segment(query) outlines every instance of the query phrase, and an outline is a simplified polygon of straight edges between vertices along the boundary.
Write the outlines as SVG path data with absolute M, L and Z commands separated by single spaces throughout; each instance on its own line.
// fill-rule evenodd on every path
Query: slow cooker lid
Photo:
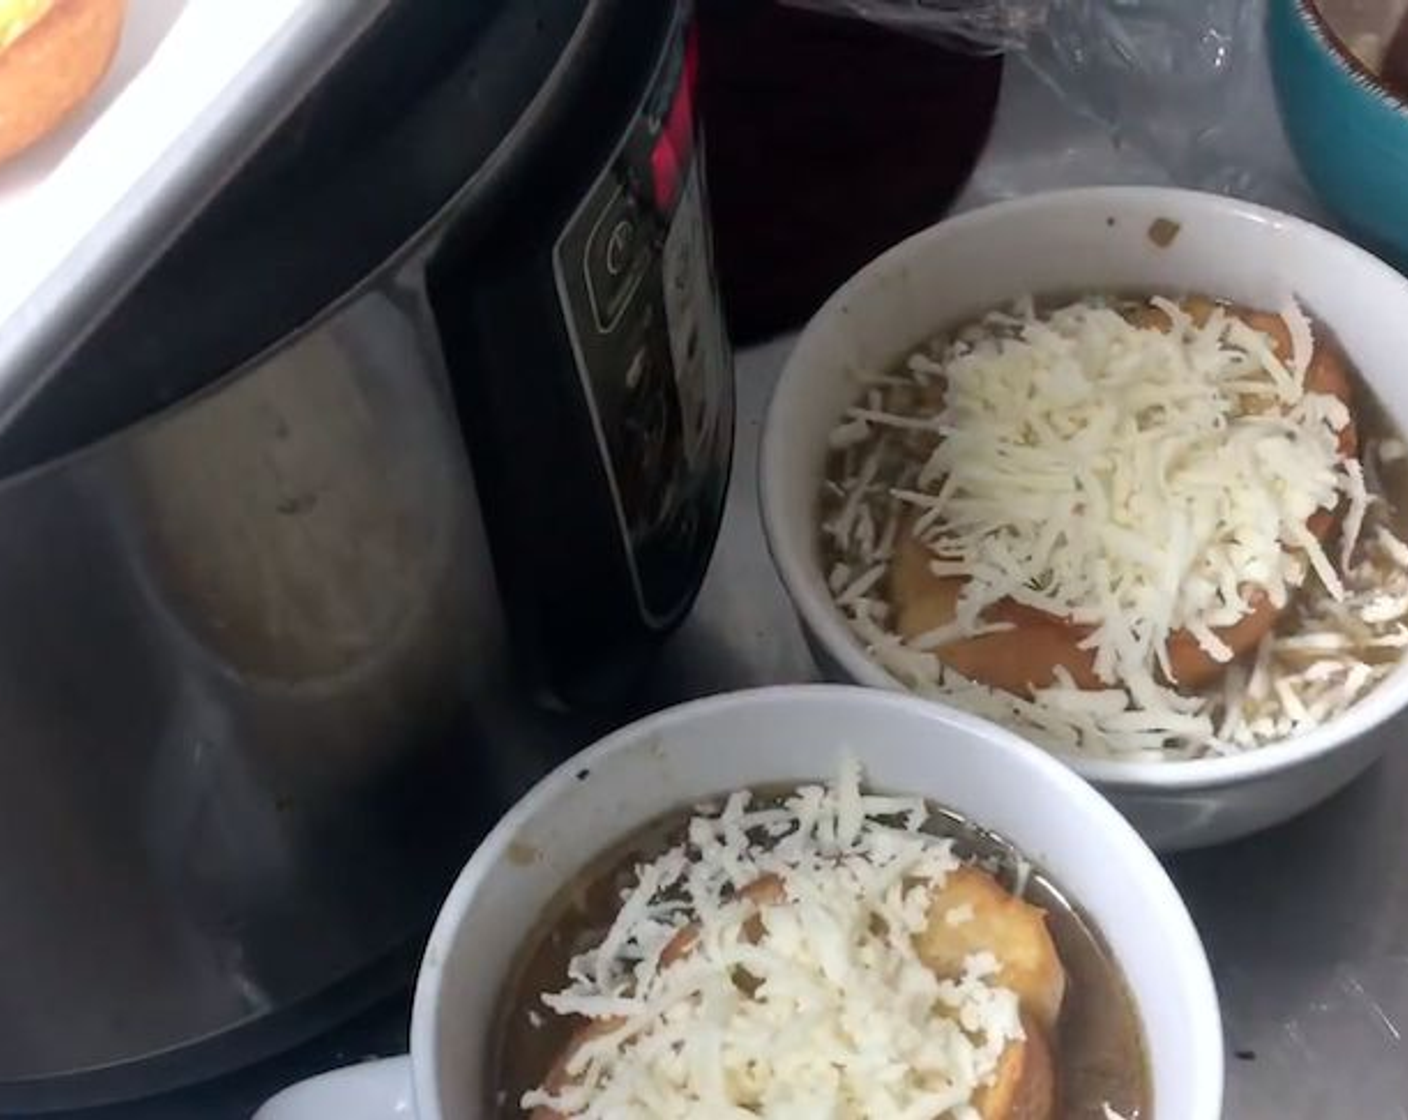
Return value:
M 125 301 L 49 379 L 0 441 L 0 477 L 30 468 L 82 447 L 196 392 L 306 322 L 395 254 L 501 148 L 566 51 L 592 3 L 629 12 L 632 5 L 583 0 L 398 0 L 139 283 Z

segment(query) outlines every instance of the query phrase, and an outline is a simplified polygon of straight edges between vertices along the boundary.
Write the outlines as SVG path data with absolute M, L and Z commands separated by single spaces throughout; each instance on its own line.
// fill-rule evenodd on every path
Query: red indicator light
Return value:
M 656 206 L 663 213 L 668 213 L 674 206 L 682 188 L 683 176 L 694 154 L 695 132 L 695 93 L 698 79 L 699 55 L 697 27 L 691 27 L 686 44 L 683 69 L 680 82 L 664 120 L 662 130 L 651 153 L 651 162 Z

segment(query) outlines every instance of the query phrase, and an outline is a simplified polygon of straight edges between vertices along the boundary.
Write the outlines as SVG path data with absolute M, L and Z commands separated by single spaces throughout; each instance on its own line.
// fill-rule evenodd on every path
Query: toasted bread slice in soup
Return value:
M 1024 1014 L 1022 1022 L 1027 1036 L 1022 1042 L 1009 1045 L 1001 1057 L 994 1083 L 980 1091 L 975 1104 L 979 1114 L 985 1120 L 1051 1120 L 1055 1115 L 1057 1098 L 1055 1073 L 1052 1052 L 1048 1037 L 1030 1017 Z
M 980 1091 L 974 1103 L 982 1120 L 1053 1120 L 1058 1095 L 1050 1038 L 1057 1021 L 1066 986 L 1065 972 L 1047 926 L 1045 912 L 1011 895 L 991 875 L 974 867 L 963 867 L 950 874 L 943 887 L 933 892 L 926 929 L 916 939 L 916 950 L 924 964 L 942 978 L 959 976 L 969 955 L 984 951 L 992 953 L 1002 965 L 996 982 L 1016 992 L 1020 1005 L 1025 1038 L 1008 1046 L 1001 1056 L 993 1083 Z M 553 1092 L 567 1084 L 569 1060 L 580 1045 L 619 1026 L 615 1019 L 588 1023 L 573 1036 L 545 1080 L 546 1087 Z M 764 907 L 784 900 L 784 887 L 778 878 L 766 875 L 740 892 Z M 687 956 L 695 944 L 696 932 L 687 926 L 668 944 L 661 961 L 667 966 Z M 531 1120 L 568 1120 L 562 1114 L 541 1106 L 531 1114 Z M 761 922 L 749 933 L 757 939 L 763 932 Z
M 922 961 L 941 978 L 958 976 L 970 954 L 990 951 L 1002 965 L 996 981 L 1015 992 L 1019 999 L 1026 1038 L 1009 1046 L 1002 1056 L 995 1083 L 983 1091 L 976 1103 L 983 1120 L 1046 1120 L 1055 1114 L 1056 1085 L 1049 1039 L 1056 1026 L 1066 987 L 1066 974 L 1046 922 L 1045 912 L 1008 892 L 990 874 L 969 865 L 954 871 L 932 897 L 926 930 L 917 938 L 916 948 Z
M 567 1068 L 577 1049 L 591 1039 L 615 1030 L 622 1024 L 619 1019 L 604 1019 L 589 1022 L 575 1033 L 551 1068 L 543 1084 L 551 1092 L 556 1092 L 565 1086 L 569 1079 Z M 782 881 L 775 876 L 767 875 L 739 890 L 739 896 L 752 900 L 761 906 L 782 902 L 785 896 Z M 684 926 L 671 940 L 662 952 L 660 960 L 663 967 L 667 967 L 689 955 L 697 941 L 697 930 L 692 926 Z M 541 1105 L 532 1112 L 530 1120 L 569 1120 L 564 1115 Z M 747 928 L 748 936 L 755 941 L 762 936 L 762 926 L 754 917 Z
M 1054 684 L 1057 667 L 1063 667 L 1082 689 L 1106 688 L 1094 672 L 1094 652 L 1078 646 L 1092 631 L 1067 619 L 1004 599 L 984 611 L 985 621 L 1010 624 L 1013 628 L 949 643 L 932 651 L 939 659 L 971 680 L 1020 695 Z M 909 640 L 952 623 L 965 581 L 961 577 L 933 575 L 928 566 L 934 555 L 903 525 L 888 578 L 899 634 Z M 1213 659 L 1186 630 L 1171 635 L 1168 648 L 1170 667 L 1180 688 L 1196 690 L 1217 681 L 1227 666 Z M 1329 340 L 1317 340 L 1305 377 L 1306 390 L 1336 396 L 1353 412 L 1352 389 L 1345 358 Z M 1258 590 L 1249 597 L 1255 608 L 1234 625 L 1215 632 L 1239 659 L 1251 653 L 1276 623 L 1282 613 Z M 1223 305 L 1225 310 L 1271 338 L 1275 355 L 1286 363 L 1292 359 L 1290 330 L 1280 315 Z M 1336 512 L 1321 509 L 1306 524 L 1318 540 L 1324 541 L 1339 521 Z M 1137 325 L 1168 329 L 1169 319 L 1158 307 L 1143 306 L 1129 314 Z M 1190 297 L 1180 303 L 1196 324 L 1202 325 L 1218 305 L 1203 297 Z M 1357 448 L 1357 434 L 1353 418 L 1340 435 L 1340 454 L 1353 455 Z
M 1016 992 L 1023 1009 L 1047 1032 L 1054 1028 L 1065 993 L 1066 975 L 1047 925 L 1045 912 L 1008 892 L 986 871 L 965 865 L 949 875 L 942 888 L 933 893 L 927 927 L 915 944 L 921 960 L 939 976 L 947 978 L 961 975 L 967 957 L 985 951 L 992 953 L 1002 965 L 996 982 Z

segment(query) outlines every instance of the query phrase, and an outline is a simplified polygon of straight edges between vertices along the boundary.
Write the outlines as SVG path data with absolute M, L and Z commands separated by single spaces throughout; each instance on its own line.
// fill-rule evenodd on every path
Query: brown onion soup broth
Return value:
M 819 503 L 818 538 L 823 573 L 828 575 L 836 564 L 848 565 L 853 579 L 875 562 L 866 556 L 863 539 L 843 549 L 823 527 L 840 513 L 845 500 L 838 481 L 855 477 L 874 449 L 880 448 L 874 485 L 885 492 L 871 504 L 876 545 L 893 544 L 903 516 L 913 508 L 887 493 L 889 489 L 915 489 L 920 471 L 941 438 L 931 431 L 895 428 L 876 424 L 865 440 L 828 455 Z M 1343 361 L 1352 384 L 1352 411 L 1369 492 L 1379 498 L 1365 519 L 1364 541 L 1376 523 L 1384 525 L 1401 539 L 1408 538 L 1408 457 L 1385 463 L 1376 452 L 1387 441 L 1403 442 L 1403 435 L 1374 391 L 1347 357 Z M 914 354 L 940 362 L 952 341 L 1015 334 L 1015 328 L 994 328 L 972 319 L 954 328 L 939 331 L 926 343 L 909 349 L 880 376 L 859 382 L 855 406 L 902 416 L 935 413 L 942 405 L 942 377 L 931 374 L 928 383 L 917 382 L 905 365 Z M 1305 585 L 1277 624 L 1277 634 L 1292 634 L 1303 628 L 1305 614 L 1299 609 L 1305 589 L 1322 587 L 1312 568 Z M 1037 313 L 1085 298 L 1107 301 L 1111 307 L 1145 304 L 1147 296 L 1100 297 L 1076 295 L 1041 298 L 1036 304 Z M 1344 353 L 1332 331 L 1307 311 L 1313 322 L 1316 346 L 1331 346 Z M 1326 550 L 1338 568 L 1338 528 L 1328 541 Z M 888 579 L 882 579 L 876 590 L 890 609 Z M 1204 691 L 1217 698 L 1223 686 L 1218 681 Z M 1397 652 L 1382 655 L 1397 660 Z
M 1069 982 L 1052 1046 L 1055 1057 L 1059 1116 L 1067 1120 L 1105 1120 L 1105 1103 L 1130 1120 L 1150 1120 L 1151 1084 L 1142 1029 L 1127 985 L 1094 922 L 1043 872 L 1027 863 L 1008 842 L 953 812 L 934 808 L 923 830 L 953 839 L 960 858 L 978 863 L 996 875 L 1004 887 L 1043 909 Z M 615 916 L 622 894 L 633 884 L 636 868 L 683 840 L 692 809 L 669 812 L 596 859 L 554 899 L 537 923 L 510 975 L 500 1002 L 500 1019 L 492 1036 L 491 1068 L 499 1071 L 492 1110 L 502 1120 L 526 1115 L 518 1105 L 524 1093 L 539 1087 L 584 1020 L 554 1015 L 540 997 L 565 987 L 570 958 L 600 943 Z M 779 804 L 797 788 L 780 786 L 756 793 L 754 804 Z M 768 845 L 777 841 L 755 833 L 753 842 Z

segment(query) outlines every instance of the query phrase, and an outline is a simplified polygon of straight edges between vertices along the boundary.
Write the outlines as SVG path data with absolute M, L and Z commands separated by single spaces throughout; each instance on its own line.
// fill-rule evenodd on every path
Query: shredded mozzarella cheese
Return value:
M 582 1036 L 566 1061 L 566 1082 L 526 1093 L 522 1108 L 544 1107 L 583 1120 L 759 1115 L 972 1120 L 974 1096 L 994 1079 L 1006 1046 L 1023 1036 L 1016 993 L 995 983 L 1000 964 L 988 953 L 973 954 L 958 978 L 938 978 L 918 957 L 913 939 L 927 925 L 930 894 L 960 864 L 949 841 L 919 831 L 929 814 L 923 800 L 866 795 L 856 766 L 847 764 L 836 784 L 801 788 L 781 804 L 754 807 L 746 793 L 731 796 L 720 813 L 693 817 L 686 842 L 640 867 L 603 942 L 570 962 L 570 987 L 543 1000 L 554 1013 L 589 1017 L 597 1029 Z M 780 884 L 780 897 L 762 903 L 752 897 L 748 886 L 771 879 Z M 666 965 L 662 959 L 688 923 L 691 948 Z
M 1335 573 L 1303 522 L 1317 510 L 1334 508 L 1339 496 L 1337 430 L 1317 415 L 1298 425 L 1282 414 L 1246 411 L 1224 382 L 1266 376 L 1292 408 L 1304 397 L 1299 380 L 1273 357 L 1269 341 L 1231 317 L 1217 333 L 1200 329 L 1174 303 L 1154 301 L 1173 323 L 1169 331 L 1134 325 L 1114 309 L 1081 302 L 1025 321 L 1013 336 L 993 335 L 948 356 L 944 407 L 932 422 L 946 434 L 929 463 L 955 482 L 933 550 L 966 569 L 958 617 L 975 620 L 1017 586 L 1039 591 L 1056 616 L 1089 616 L 1097 674 L 1111 686 L 1147 677 L 1173 632 L 1187 628 L 1214 659 L 1229 660 L 1232 652 L 1212 633 L 1215 621 L 1240 619 L 1251 609 L 1236 578 L 1224 580 L 1222 573 L 1256 573 L 1261 584 L 1290 585 L 1301 577 L 1290 548 L 1303 548 L 1328 587 Z M 1166 546 L 1172 532 L 1192 545 L 1177 551 Z M 1301 374 L 1309 356 L 1298 353 L 1294 363 Z
M 1241 749 L 1313 726 L 1340 711 L 1385 675 L 1374 668 L 1347 676 L 1366 649 L 1397 649 L 1408 633 L 1392 601 L 1368 603 L 1367 587 L 1408 566 L 1408 550 L 1385 542 L 1362 464 L 1341 452 L 1340 436 L 1352 419 L 1342 400 L 1305 389 L 1316 346 L 1310 322 L 1293 300 L 1280 310 L 1292 352 L 1283 363 L 1271 339 L 1220 307 L 1198 325 L 1180 304 L 1155 297 L 1169 329 L 1142 326 L 1101 300 L 1084 300 L 1038 315 L 1027 299 L 908 359 L 912 383 L 847 414 L 876 426 L 839 475 L 845 499 L 874 503 L 891 522 L 906 509 L 916 535 L 934 552 L 933 574 L 962 579 L 954 621 L 905 642 L 894 633 L 881 579 L 849 594 L 842 608 L 873 656 L 904 684 L 1009 724 L 1047 745 L 1130 758 L 1180 758 Z M 1089 629 L 1083 643 L 1105 688 L 1091 691 L 1063 679 L 1027 698 L 988 688 L 962 677 L 934 655 L 948 643 L 993 631 L 983 612 L 1007 598 Z M 1248 695 L 1180 695 L 1167 655 L 1171 636 L 1184 631 L 1215 661 L 1230 662 L 1236 652 L 1222 636 L 1265 600 L 1280 610 L 1296 595 L 1307 623 L 1296 635 L 1270 635 L 1258 659 L 1262 674 L 1232 673 Z M 1342 667 L 1335 679 L 1300 680 L 1288 663 L 1297 640 L 1309 641 Z M 1307 526 L 1312 517 L 1344 507 L 1339 547 L 1329 548 Z M 1340 640 L 1346 616 L 1371 629 L 1366 639 Z M 889 564 L 891 549 L 864 557 L 867 563 Z M 863 499 L 851 484 L 863 477 Z

